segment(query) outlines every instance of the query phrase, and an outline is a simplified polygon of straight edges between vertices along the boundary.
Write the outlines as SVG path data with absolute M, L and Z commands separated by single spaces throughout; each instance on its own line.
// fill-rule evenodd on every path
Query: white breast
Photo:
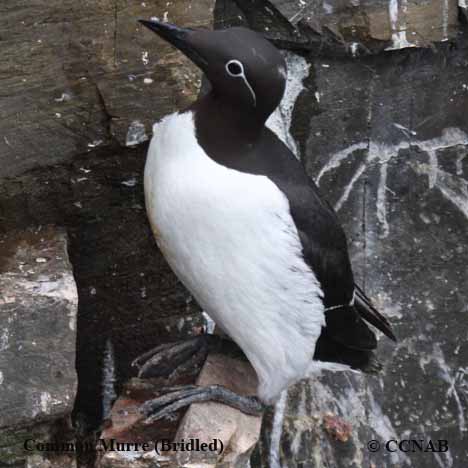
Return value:
M 207 156 L 196 140 L 192 113 L 173 114 L 155 126 L 145 169 L 145 193 L 148 216 L 158 244 L 172 268 L 204 309 L 227 334 L 243 349 L 259 376 L 259 397 L 270 403 L 292 382 L 304 377 L 313 355 L 316 341 L 324 324 L 324 308 L 321 300 L 322 292 L 315 276 L 302 258 L 301 247 L 296 228 L 290 214 L 287 198 L 267 177 L 247 174 L 223 167 Z

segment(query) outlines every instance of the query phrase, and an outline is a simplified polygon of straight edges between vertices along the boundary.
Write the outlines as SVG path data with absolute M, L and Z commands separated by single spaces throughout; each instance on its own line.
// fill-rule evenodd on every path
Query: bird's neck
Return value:
M 203 145 L 207 144 L 226 147 L 237 151 L 251 147 L 258 141 L 264 129 L 267 116 L 263 116 L 258 112 L 253 109 L 244 109 L 218 98 L 213 93 L 209 93 L 197 101 L 192 107 L 195 114 L 195 121 L 197 137 Z

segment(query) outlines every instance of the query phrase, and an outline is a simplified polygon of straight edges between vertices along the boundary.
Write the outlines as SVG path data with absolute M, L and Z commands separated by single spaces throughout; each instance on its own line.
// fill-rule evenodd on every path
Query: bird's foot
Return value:
M 205 360 L 209 350 L 207 335 L 202 335 L 183 341 L 163 344 L 139 356 L 132 362 L 132 366 L 138 368 L 138 377 L 143 378 L 164 377 L 168 377 L 176 371 L 180 372 L 184 368 L 188 366 L 193 367 L 199 365 Z
M 234 355 L 241 353 L 238 347 L 231 341 L 216 335 L 207 334 L 194 337 L 184 341 L 163 344 L 143 354 L 135 359 L 132 363 L 133 366 L 138 368 L 138 377 L 143 378 L 164 377 L 168 377 L 176 372 L 181 374 L 203 363 L 210 351 Z
M 193 403 L 213 401 L 224 404 L 237 409 L 246 414 L 256 416 L 260 415 L 264 409 L 264 405 L 255 396 L 242 396 L 222 386 L 214 385 L 203 387 L 192 385 L 183 385 L 185 386 L 172 387 L 164 389 L 167 393 L 154 399 L 146 401 L 140 408 L 140 410 L 146 418 L 144 424 L 150 424 L 159 419 L 166 417 L 170 417 L 172 413 L 180 409 Z

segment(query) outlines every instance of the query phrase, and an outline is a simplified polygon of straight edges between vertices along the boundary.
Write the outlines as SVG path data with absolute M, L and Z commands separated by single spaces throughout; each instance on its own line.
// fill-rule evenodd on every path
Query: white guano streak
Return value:
M 274 416 L 273 421 L 270 442 L 269 464 L 270 468 L 282 468 L 280 461 L 280 446 L 285 412 L 287 400 L 287 392 L 285 389 L 282 393 L 280 398 L 275 406 Z
M 397 157 L 400 150 L 415 147 L 424 152 L 428 155 L 428 164 L 417 164 L 414 169 L 419 173 L 427 176 L 429 189 L 437 188 L 443 196 L 462 212 L 468 220 L 468 181 L 439 169 L 437 151 L 460 145 L 468 145 L 468 134 L 458 128 L 445 128 L 441 136 L 427 140 L 402 141 L 395 146 L 373 141 L 356 143 L 332 155 L 326 165 L 322 167 L 316 178 L 316 183 L 319 185 L 324 175 L 340 167 L 344 161 L 358 150 L 368 149 L 363 161 L 353 175 L 335 205 L 336 211 L 340 210 L 348 199 L 355 184 L 365 172 L 372 162 L 379 163 L 380 177 L 377 193 L 376 209 L 377 217 L 382 227 L 382 237 L 386 237 L 389 233 L 389 226 L 387 218 L 387 206 L 386 197 L 389 190 L 386 185 L 388 164 L 392 159 Z M 462 168 L 463 154 L 457 160 L 457 176 L 462 175 Z
M 465 415 L 466 411 L 463 405 L 458 392 L 457 387 L 463 388 L 463 383 L 459 376 L 463 377 L 465 373 L 465 369 L 461 369 L 452 376 L 452 371 L 446 360 L 443 352 L 439 344 L 435 343 L 433 346 L 433 351 L 431 355 L 424 357 L 420 359 L 420 367 L 425 372 L 426 367 L 431 361 L 436 363 L 441 371 L 438 375 L 448 386 L 446 397 L 448 399 L 452 397 L 456 405 L 458 413 L 457 417 L 458 421 L 459 431 L 463 434 L 466 430 L 466 422 Z
M 449 10 L 449 0 L 443 0 L 442 3 L 442 21 L 443 39 L 441 40 L 446 41 L 448 38 L 448 30 Z
M 415 47 L 415 44 L 410 43 L 407 39 L 406 32 L 406 22 L 407 4 L 407 0 L 401 0 L 401 5 L 399 5 L 398 0 L 390 0 L 389 5 L 389 12 L 390 26 L 392 34 L 392 45 L 385 50 L 393 50 L 411 47 Z M 401 18 L 399 14 L 401 10 Z
M 303 81 L 307 78 L 309 74 L 310 66 L 305 59 L 291 52 L 285 52 L 285 58 L 288 70 L 286 86 L 285 92 L 282 100 L 279 106 L 266 122 L 266 125 L 287 145 L 297 158 L 300 158 L 298 147 L 294 138 L 290 133 L 292 117 L 293 112 L 297 98 L 304 89 Z
M 18 280 L 16 284 L 16 287 L 28 294 L 44 296 L 66 301 L 70 304 L 69 311 L 69 327 L 73 332 L 76 328 L 76 317 L 78 302 L 78 293 L 76 284 L 73 276 L 71 273 L 65 272 L 60 276 L 53 278 L 42 274 L 37 280 L 31 281 L 26 278 Z

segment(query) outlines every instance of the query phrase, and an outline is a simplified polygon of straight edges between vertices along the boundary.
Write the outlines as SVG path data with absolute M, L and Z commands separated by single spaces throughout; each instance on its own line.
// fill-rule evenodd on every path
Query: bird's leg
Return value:
M 143 354 L 134 360 L 132 366 L 139 368 L 138 377 L 142 378 L 163 377 L 167 377 L 177 371 L 182 374 L 185 367 L 192 368 L 205 360 L 209 351 L 238 356 L 243 356 L 242 352 L 238 346 L 230 340 L 217 335 L 206 334 L 194 337 L 187 340 L 173 343 L 169 343 L 161 345 Z
M 225 404 L 239 410 L 248 415 L 260 415 L 264 409 L 264 405 L 254 396 L 242 396 L 220 385 L 211 385 L 204 387 L 190 385 L 184 386 L 174 387 L 164 390 L 169 390 L 169 392 L 157 398 L 147 401 L 141 406 L 140 410 L 146 418 L 144 424 L 149 424 L 161 418 L 169 416 L 174 412 L 193 403 L 212 401 Z

